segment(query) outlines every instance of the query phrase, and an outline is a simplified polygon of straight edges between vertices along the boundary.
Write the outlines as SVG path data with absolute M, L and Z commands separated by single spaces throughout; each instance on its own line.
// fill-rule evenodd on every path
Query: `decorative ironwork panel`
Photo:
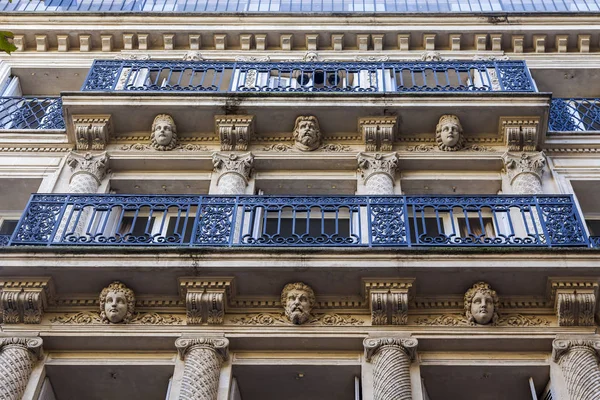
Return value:
M 0 247 L 7 246 L 9 245 L 11 235 L 6 235 L 2 234 L 4 235 L 0 235 Z
M 550 109 L 549 124 L 549 131 L 561 132 L 584 131 L 600 131 L 600 98 L 557 98 L 552 100 Z
M 60 97 L 0 97 L 0 129 L 56 129 L 65 130 L 65 124 L 62 112 L 62 102 Z
M 185 91 L 217 93 L 326 93 L 355 93 L 450 92 L 503 91 L 536 92 L 535 87 L 524 61 L 513 61 L 495 62 L 491 61 L 387 62 L 221 62 L 185 61 L 96 60 L 81 90 L 120 91 Z
M 314 196 L 208 196 L 164 195 L 49 195 L 37 194 L 32 196 L 8 245 L 36 244 L 41 245 L 244 246 L 503 246 L 589 246 L 589 239 L 571 196 Z M 594 238 L 592 245 L 599 245 Z
M 590 243 L 590 247 L 596 248 L 600 248 L 600 236 L 591 236 L 589 237 Z

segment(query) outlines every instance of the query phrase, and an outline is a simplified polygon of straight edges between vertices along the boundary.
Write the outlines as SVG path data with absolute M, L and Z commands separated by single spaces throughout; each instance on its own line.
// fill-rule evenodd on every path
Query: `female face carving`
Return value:
M 441 133 L 441 137 L 442 143 L 449 147 L 453 147 L 457 145 L 460 138 L 460 130 L 457 124 L 451 122 L 447 122 L 442 126 Z
M 488 293 L 478 291 L 474 296 L 472 301 L 470 310 L 474 320 L 477 324 L 481 325 L 485 325 L 489 324 L 492 320 L 494 313 L 494 300 L 492 296 Z
M 125 295 L 122 291 L 117 291 L 111 290 L 107 293 L 104 310 L 107 318 L 111 323 L 117 323 L 122 322 L 127 313 L 127 299 Z
M 166 121 L 160 121 L 155 124 L 155 128 L 154 133 L 155 139 L 158 145 L 163 146 L 168 146 L 171 142 L 173 138 L 173 129 L 170 123 Z

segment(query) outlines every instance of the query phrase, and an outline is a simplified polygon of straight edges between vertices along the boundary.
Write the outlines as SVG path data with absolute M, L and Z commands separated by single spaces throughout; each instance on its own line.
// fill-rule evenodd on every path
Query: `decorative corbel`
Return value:
M 596 301 L 598 292 L 598 280 L 593 278 L 549 278 L 549 283 L 550 301 L 554 304 L 559 326 L 595 326 Z
M 215 128 L 216 132 L 219 137 L 222 151 L 246 151 L 251 140 L 254 134 L 254 115 L 217 115 L 214 117 L 215 121 Z
M 216 324 L 223 324 L 226 304 L 228 298 L 232 292 L 233 281 L 233 277 L 225 277 L 221 278 L 217 277 L 204 278 L 190 277 L 184 277 L 179 279 L 180 289 L 180 294 L 185 300 L 186 305 L 187 325 Z
M 368 117 L 364 118 L 360 118 L 358 123 L 359 131 L 362 136 L 365 143 L 365 151 L 369 152 L 382 151 L 392 151 L 393 144 L 396 133 L 396 127 L 397 117 Z
M 20 323 L 31 324 L 37 324 L 41 323 L 43 313 L 47 306 L 54 298 L 54 286 L 51 278 L 42 278 L 29 277 L 25 278 L 1 278 L 0 283 L 0 322 L 7 324 L 16 324 Z
M 367 297 L 366 300 L 370 306 L 372 321 L 372 325 L 406 325 L 408 316 L 408 307 L 409 299 L 412 298 L 413 278 L 403 279 L 392 278 L 390 279 L 363 279 L 365 293 Z
M 505 139 L 508 151 L 535 151 L 538 149 L 539 137 L 539 125 L 540 121 L 538 117 L 500 117 L 500 133 Z
M 104 150 L 112 133 L 112 124 L 111 115 L 73 115 L 73 121 L 76 139 L 76 150 Z

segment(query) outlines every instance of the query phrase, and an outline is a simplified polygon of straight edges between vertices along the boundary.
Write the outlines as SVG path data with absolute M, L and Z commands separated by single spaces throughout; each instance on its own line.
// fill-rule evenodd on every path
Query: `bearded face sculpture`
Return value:
M 160 114 L 155 117 L 152 125 L 151 142 L 152 147 L 160 151 L 164 151 L 171 150 L 177 146 L 177 141 L 176 127 L 173 119 L 170 115 L 164 114 Z
M 120 282 L 116 281 L 103 289 L 100 295 L 100 316 L 103 322 L 108 324 L 127 323 L 132 319 L 135 305 L 135 297 L 133 291 Z
M 295 147 L 302 151 L 312 151 L 318 148 L 321 145 L 322 137 L 317 118 L 313 116 L 301 116 L 296 119 L 293 133 L 293 137 L 295 141 Z
M 285 314 L 290 321 L 291 322 L 296 325 L 300 325 L 308 321 L 311 316 L 311 311 L 315 303 L 315 296 L 313 290 L 305 284 L 301 282 L 287 284 L 283 289 L 281 295 L 281 304 L 284 306 Z
M 436 127 L 436 142 L 439 148 L 444 151 L 458 151 L 464 147 L 464 140 L 463 129 L 458 118 L 454 115 L 443 115 L 440 119 Z
M 489 284 L 480 281 L 467 291 L 464 297 L 464 306 L 466 318 L 471 325 L 495 325 L 499 319 L 498 310 L 499 300 L 496 291 L 492 290 Z

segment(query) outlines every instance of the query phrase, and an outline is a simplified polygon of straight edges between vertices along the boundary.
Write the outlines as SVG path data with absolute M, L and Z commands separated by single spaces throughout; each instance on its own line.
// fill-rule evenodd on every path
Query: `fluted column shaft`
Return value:
M 29 379 L 37 359 L 41 357 L 42 338 L 0 338 L 0 400 L 20 400 L 24 393 Z
M 374 400 L 412 400 L 412 394 L 410 370 L 410 366 L 415 354 L 416 348 L 418 343 L 416 339 L 385 338 L 379 339 L 365 339 L 364 343 L 366 360 L 372 362 L 374 367 L 373 373 L 374 387 Z
M 176 345 L 185 363 L 179 398 L 181 400 L 216 400 L 218 393 L 221 364 L 228 358 L 228 340 L 223 338 L 193 338 L 191 339 L 177 339 Z
M 567 388 L 572 400 L 595 400 L 600 399 L 600 373 L 598 353 L 600 350 L 600 340 L 555 340 L 553 344 L 553 355 L 554 361 L 558 363 L 562 370 Z

